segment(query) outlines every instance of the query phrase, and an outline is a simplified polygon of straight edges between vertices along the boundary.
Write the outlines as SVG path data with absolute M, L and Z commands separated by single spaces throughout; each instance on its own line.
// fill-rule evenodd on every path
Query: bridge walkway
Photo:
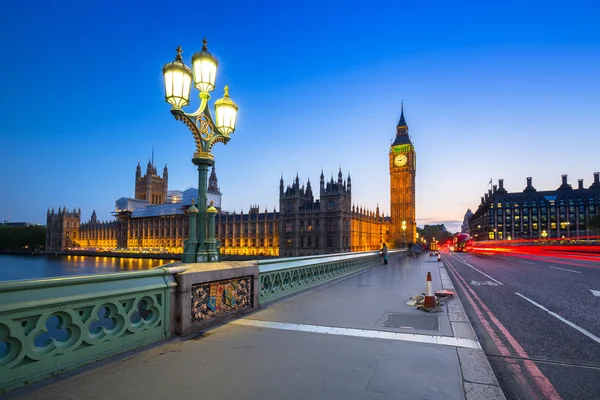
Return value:
M 164 342 L 124 354 L 9 393 L 0 399 L 39 400 L 61 399 L 144 400 L 184 399 L 205 400 L 236 398 L 273 400 L 286 399 L 369 399 L 378 400 L 401 399 L 504 399 L 500 389 L 458 298 L 449 299 L 441 313 L 427 313 L 406 305 L 410 297 L 424 291 L 427 272 L 432 272 L 434 290 L 454 289 L 442 263 L 426 255 L 416 259 L 402 255 L 391 258 L 390 262 L 271 303 L 254 313 L 190 337 L 174 337 Z

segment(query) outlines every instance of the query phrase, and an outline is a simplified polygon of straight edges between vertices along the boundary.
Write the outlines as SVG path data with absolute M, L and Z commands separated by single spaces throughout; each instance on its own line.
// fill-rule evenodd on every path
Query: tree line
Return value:
M 0 225 L 0 250 L 7 251 L 39 251 L 44 249 L 46 238 L 46 227 L 38 225 L 32 226 L 10 226 Z

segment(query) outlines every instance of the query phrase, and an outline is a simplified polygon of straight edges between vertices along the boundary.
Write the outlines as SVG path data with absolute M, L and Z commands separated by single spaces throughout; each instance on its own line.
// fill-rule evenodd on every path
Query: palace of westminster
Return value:
M 416 155 L 402 109 L 394 140 L 389 149 L 390 197 L 391 216 L 385 216 L 377 209 L 373 211 L 352 205 L 350 174 L 344 180 L 340 169 L 336 180 L 326 181 L 321 170 L 318 200 L 309 181 L 301 187 L 298 176 L 286 188 L 282 177 L 279 184 L 279 210 L 261 212 L 257 206 L 252 206 L 247 214 L 221 210 L 221 196 L 214 167 L 211 172 L 207 190 L 207 202 L 217 208 L 215 231 L 220 253 L 226 255 L 304 256 L 380 249 L 383 243 L 396 247 L 416 241 L 416 212 L 415 193 Z M 135 198 L 121 198 L 116 201 L 115 221 L 99 222 L 94 211 L 89 222 L 81 223 L 81 210 L 52 209 L 47 212 L 46 252 L 60 252 L 80 249 L 139 253 L 183 253 L 184 242 L 188 237 L 189 218 L 185 213 L 198 195 L 198 189 L 168 191 L 168 171 L 166 165 L 161 178 L 151 160 L 144 176 L 138 162 L 135 178 Z M 581 178 L 576 189 L 568 184 L 566 175 L 562 175 L 562 184 L 555 190 L 538 191 L 533 186 L 531 177 L 527 177 L 527 185 L 522 192 L 509 193 L 504 187 L 502 179 L 481 198 L 481 203 L 474 214 L 468 209 L 461 231 L 470 233 L 474 240 L 491 240 L 573 238 L 584 237 L 598 233 L 588 227 L 588 222 L 600 213 L 600 173 L 595 172 L 592 185 L 585 189 Z
M 344 179 L 340 170 L 336 179 L 326 181 L 321 170 L 319 186 L 319 199 L 315 199 L 310 181 L 301 186 L 298 177 L 286 188 L 282 177 L 279 184 L 279 210 L 261 212 L 257 206 L 252 206 L 246 214 L 221 210 L 221 195 L 214 166 L 210 175 L 207 193 L 207 203 L 217 208 L 215 231 L 221 254 L 230 255 L 300 256 L 374 250 L 379 249 L 386 242 L 391 248 L 416 241 L 415 183 L 416 167 L 416 152 L 410 139 L 403 109 L 396 130 L 396 137 L 389 150 L 390 192 L 391 216 L 384 216 L 378 208 L 374 211 L 352 205 L 351 196 L 351 176 Z M 89 222 L 81 223 L 81 210 L 69 211 L 65 208 L 48 210 L 47 218 L 46 252 L 58 252 L 78 249 L 108 251 L 182 253 L 184 242 L 188 237 L 189 218 L 185 213 L 198 195 L 198 190 L 168 191 L 168 170 L 165 165 L 161 178 L 151 160 L 144 176 L 138 162 L 135 179 L 135 198 L 121 198 L 116 201 L 115 221 L 99 222 L 94 211 Z

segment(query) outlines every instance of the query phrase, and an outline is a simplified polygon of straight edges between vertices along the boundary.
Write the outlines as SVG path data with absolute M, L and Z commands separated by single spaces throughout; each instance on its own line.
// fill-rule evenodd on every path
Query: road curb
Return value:
M 463 381 L 463 386 L 466 400 L 507 400 L 500 386 L 488 360 L 484 352 L 481 348 L 477 349 L 456 348 L 460 368 Z M 453 332 L 455 337 L 475 340 L 480 344 L 473 327 L 466 313 L 461 301 L 443 262 L 438 266 L 443 289 L 451 290 L 455 293 L 454 298 L 448 301 L 447 306 Z

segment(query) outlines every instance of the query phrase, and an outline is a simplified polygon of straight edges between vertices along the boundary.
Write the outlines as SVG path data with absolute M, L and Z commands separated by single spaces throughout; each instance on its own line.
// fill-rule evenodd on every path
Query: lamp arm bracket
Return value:
M 209 119 L 205 118 L 192 117 L 191 115 L 186 113 L 181 110 L 171 110 L 176 120 L 183 122 L 188 127 L 192 134 L 196 143 L 197 153 L 202 153 L 206 154 L 210 153 L 214 144 L 218 142 L 225 144 L 230 140 L 230 137 L 222 134 L 212 123 Z
M 185 115 L 191 118 L 197 117 L 198 116 L 202 114 L 206 108 L 208 101 L 210 98 L 210 94 L 207 92 L 200 92 L 199 96 L 201 100 L 201 102 L 199 108 L 193 113 L 187 114 L 189 113 L 185 113 Z

